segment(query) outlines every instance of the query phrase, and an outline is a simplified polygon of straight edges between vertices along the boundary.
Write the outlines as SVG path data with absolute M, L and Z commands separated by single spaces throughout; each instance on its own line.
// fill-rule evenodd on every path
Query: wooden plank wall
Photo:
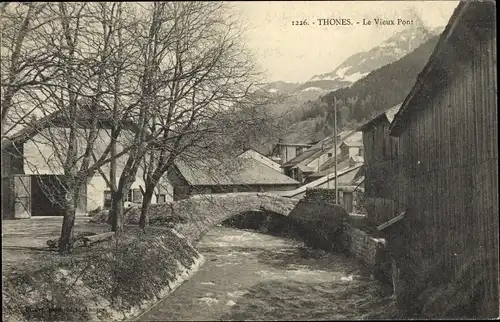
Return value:
M 449 48 L 446 60 L 441 60 L 443 74 L 433 74 L 433 79 L 440 82 L 430 81 L 419 107 L 413 115 L 405 131 L 400 136 L 401 159 L 399 164 L 398 189 L 395 193 L 395 198 L 406 202 L 414 211 L 408 219 L 412 228 L 409 232 L 413 261 L 421 261 L 442 265 L 443 273 L 453 279 L 460 277 L 471 282 L 469 286 L 478 288 L 474 280 L 483 276 L 485 283 L 478 290 L 485 298 L 486 307 L 490 310 L 499 304 L 498 289 L 499 274 L 498 257 L 499 210 L 498 205 L 498 131 L 496 89 L 496 32 L 492 29 L 485 29 L 478 34 L 478 41 L 467 48 Z M 456 38 L 449 42 L 457 46 L 462 42 Z
M 393 217 L 396 213 L 398 200 L 394 198 L 395 192 L 398 190 L 396 184 L 397 180 L 397 166 L 398 138 L 389 137 L 389 127 L 390 123 L 385 118 L 375 123 L 363 132 L 363 142 L 365 150 L 365 207 L 368 212 L 368 219 L 372 222 L 377 225 L 382 223 Z

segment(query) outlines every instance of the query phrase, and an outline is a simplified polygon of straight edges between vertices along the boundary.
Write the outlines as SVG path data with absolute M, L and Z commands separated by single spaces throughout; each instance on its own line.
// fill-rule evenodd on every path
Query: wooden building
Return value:
M 29 218 L 33 216 L 61 216 L 65 213 L 64 207 L 66 195 L 65 180 L 63 164 L 67 147 L 68 128 L 67 119 L 62 110 L 58 110 L 21 129 L 12 135 L 2 140 L 1 153 L 2 197 L 2 219 L 18 219 Z M 83 214 L 96 209 L 110 207 L 110 193 L 107 180 L 97 172 L 82 183 L 76 208 L 77 214 Z M 93 145 L 94 152 L 98 157 L 105 151 L 110 142 L 110 131 L 112 117 L 106 111 L 88 110 L 83 104 L 77 120 L 81 132 L 76 136 L 79 142 L 77 146 L 86 147 L 86 136 L 82 135 L 84 129 L 88 129 L 94 118 L 98 118 L 99 126 L 98 136 Z M 127 207 L 142 200 L 141 187 L 146 187 L 142 177 L 142 168 L 140 168 L 125 198 L 125 206 Z M 167 182 L 163 182 L 155 190 L 155 195 L 152 199 L 152 203 L 168 201 L 172 199 L 171 187 Z M 131 121 L 125 120 L 123 130 L 117 144 L 118 154 L 125 146 L 119 142 L 127 142 L 129 138 L 137 129 L 137 125 Z M 117 183 L 129 155 L 123 155 L 116 160 L 116 171 Z M 100 168 L 106 174 L 110 173 L 110 165 L 106 164 Z M 79 151 L 79 156 L 83 155 L 83 151 Z
M 389 136 L 389 128 L 396 114 L 399 110 L 402 104 L 398 104 L 358 128 L 363 134 L 365 177 L 365 187 L 364 206 L 368 213 L 367 218 L 371 224 L 378 225 L 388 220 L 397 214 L 397 210 L 393 196 L 397 188 L 395 180 L 397 174 L 398 138 Z
M 405 284 L 405 289 L 414 291 L 407 298 L 417 305 L 418 294 L 430 280 L 434 286 L 455 285 L 458 289 L 446 295 L 446 304 L 441 311 L 459 307 L 461 316 L 499 317 L 499 246 L 497 80 L 496 67 L 496 8 L 494 2 L 469 1 L 459 3 L 427 64 L 419 75 L 415 84 L 395 117 L 390 134 L 399 138 L 399 163 L 398 184 L 395 195 L 398 210 L 406 213 L 402 226 L 407 228 L 396 235 L 403 239 L 404 257 L 399 258 L 401 279 Z M 366 163 L 370 162 L 367 150 Z M 459 305 L 460 301 L 468 305 Z
M 357 131 L 343 131 L 337 134 L 337 145 L 334 149 L 334 137 L 328 137 L 320 141 L 296 157 L 283 164 L 282 163 L 283 172 L 287 175 L 302 183 L 309 180 L 305 180 L 313 173 L 321 171 L 321 168 L 326 169 L 326 167 L 323 167 L 326 163 L 331 164 L 335 162 L 335 154 L 342 157 L 341 154 L 341 144 L 348 145 L 352 145 L 351 150 L 353 153 L 358 150 L 361 145 L 362 133 Z M 337 159 L 337 162 L 341 162 L 344 159 L 346 159 L 350 156 L 348 155 L 341 159 Z M 347 150 L 349 153 L 349 146 Z
M 271 153 L 272 157 L 279 157 L 280 164 L 284 164 L 298 156 L 310 148 L 315 144 L 313 143 L 292 143 L 278 142 L 274 147 Z
M 177 161 L 174 166 L 167 171 L 165 181 L 167 181 L 173 186 L 173 196 L 174 200 L 179 200 L 188 198 L 193 195 L 227 193 L 250 192 L 267 192 L 286 191 L 295 189 L 299 187 L 300 183 L 278 171 L 252 158 L 244 158 L 236 157 L 231 159 L 222 160 L 206 159 L 208 160 Z

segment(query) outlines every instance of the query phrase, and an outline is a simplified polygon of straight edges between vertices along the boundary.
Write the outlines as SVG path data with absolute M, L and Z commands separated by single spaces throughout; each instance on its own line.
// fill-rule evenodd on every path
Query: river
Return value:
M 361 267 L 351 259 L 344 256 L 311 249 L 298 242 L 255 232 L 222 227 L 210 230 L 197 245 L 197 249 L 205 256 L 206 262 L 196 274 L 183 284 L 173 293 L 140 317 L 141 321 L 243 320 L 322 320 L 392 318 L 393 307 L 391 298 L 387 296 L 387 289 L 361 272 Z

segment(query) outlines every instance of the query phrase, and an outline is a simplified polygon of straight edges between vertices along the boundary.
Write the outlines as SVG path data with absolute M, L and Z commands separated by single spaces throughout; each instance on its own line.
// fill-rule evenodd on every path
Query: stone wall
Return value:
M 374 277 L 384 283 L 392 284 L 392 267 L 388 251 L 386 247 L 386 241 L 381 238 L 375 238 L 365 231 L 355 228 L 348 224 L 344 229 L 347 253 L 351 256 L 364 263 Z
M 376 256 L 377 250 L 383 246 L 382 241 L 378 239 L 373 238 L 367 233 L 361 230 L 355 228 L 349 225 L 344 230 L 348 237 L 348 250 L 351 255 L 362 260 L 369 266 L 374 266 L 376 261 Z
M 303 198 L 290 213 L 289 217 L 295 230 L 309 246 L 326 250 L 343 251 L 344 243 L 342 240 L 344 223 L 347 219 L 348 215 L 346 211 L 341 207 L 325 201 L 310 201 Z
M 306 190 L 306 194 L 304 200 L 306 200 L 310 202 L 320 201 L 327 202 L 333 204 L 335 204 L 335 189 L 319 188 L 307 188 Z
M 164 225 L 170 222 L 176 230 L 185 236 L 190 242 L 195 243 L 210 229 L 221 223 L 227 219 L 242 213 L 258 210 L 270 211 L 283 216 L 288 216 L 300 200 L 262 193 L 231 193 L 229 194 L 216 194 L 198 195 L 185 199 L 169 203 L 158 205 L 151 205 L 148 210 L 149 223 L 152 225 Z M 127 224 L 137 225 L 140 217 L 140 207 L 133 207 L 124 216 L 124 222 Z M 101 223 L 107 222 L 107 214 L 103 212 L 95 215 L 90 222 Z

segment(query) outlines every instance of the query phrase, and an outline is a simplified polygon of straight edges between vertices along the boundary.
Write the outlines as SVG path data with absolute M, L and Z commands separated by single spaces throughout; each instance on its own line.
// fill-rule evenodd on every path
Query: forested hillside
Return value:
M 358 81 L 351 86 L 336 90 L 325 95 L 314 101 L 307 102 L 293 121 L 292 130 L 284 135 L 285 141 L 292 141 L 297 137 L 295 130 L 300 129 L 302 141 L 309 140 L 317 140 L 331 134 L 333 123 L 332 107 L 327 103 L 333 101 L 333 97 L 336 97 L 338 111 L 337 122 L 340 130 L 353 129 L 389 108 L 403 101 L 415 82 L 416 78 L 427 62 L 439 38 L 437 36 L 432 38 L 407 55 L 396 61 L 380 68 L 372 72 L 364 78 Z M 305 138 L 303 133 L 310 133 L 310 138 Z M 314 129 L 304 129 L 313 125 Z

